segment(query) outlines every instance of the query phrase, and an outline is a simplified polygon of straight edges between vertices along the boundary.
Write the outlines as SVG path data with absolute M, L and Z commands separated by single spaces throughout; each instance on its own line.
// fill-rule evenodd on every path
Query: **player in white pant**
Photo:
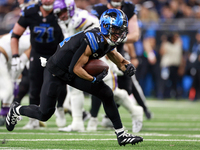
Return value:
M 11 38 L 12 30 L 10 33 L 3 35 L 0 39 L 0 84 L 0 99 L 2 102 L 0 116 L 4 117 L 5 116 L 7 115 L 10 105 L 12 102 L 14 97 L 13 94 L 13 84 L 20 74 L 28 60 L 30 52 L 30 33 L 28 28 L 20 38 L 19 43 L 19 48 L 20 62 L 11 62 L 12 58 L 12 54 L 10 42 L 11 42 Z M 18 63 L 20 68 L 18 72 L 15 72 L 17 71 L 11 69 L 12 67 L 12 63 Z
M 109 65 L 109 71 L 107 76 L 103 79 L 106 84 L 112 89 L 113 89 L 114 98 L 115 102 L 123 107 L 131 114 L 132 122 L 132 131 L 136 133 L 140 131 L 142 129 L 143 115 L 143 108 L 140 106 L 135 105 L 133 100 L 131 99 L 126 90 L 122 89 L 119 89 L 117 86 L 117 75 L 123 75 L 123 73 L 119 70 L 118 69 L 115 64 L 114 64 L 109 60 L 105 58 L 107 57 L 100 58 Z M 96 131 L 97 129 L 98 122 L 97 118 L 91 117 L 88 123 L 87 130 L 90 131 Z M 111 122 L 108 118 L 103 118 L 102 123 L 106 121 L 108 123 L 109 121 L 111 127 L 112 126 L 113 126 Z
M 127 92 L 125 90 L 117 88 L 116 78 L 116 74 L 121 75 L 123 74 L 113 63 L 104 57 L 101 59 L 109 65 L 109 70 L 107 76 L 103 79 L 106 84 L 110 86 L 111 89 L 113 89 L 114 99 L 116 103 L 122 106 L 131 114 L 132 122 L 132 131 L 136 133 L 140 131 L 142 129 L 143 115 L 143 108 L 140 106 L 136 106 L 133 101 L 129 96 Z M 69 126 L 64 128 L 60 128 L 59 131 L 68 131 L 66 132 L 75 131 L 84 131 L 84 125 L 82 117 L 82 113 L 84 102 L 84 97 L 83 92 L 80 91 L 75 89 L 72 93 L 70 91 L 69 98 L 73 96 L 73 100 L 75 99 L 75 101 L 71 101 L 71 109 L 74 114 L 72 124 Z M 98 119 L 96 118 L 91 117 L 88 123 L 87 131 L 97 131 Z M 105 120 L 108 121 L 112 124 L 110 120 Z M 66 107 L 70 107 L 69 105 Z
M 55 0 L 54 5 L 54 13 L 58 16 L 59 20 L 59 24 L 62 30 L 65 37 L 66 38 L 73 35 L 78 32 L 86 30 L 88 30 L 95 27 L 99 27 L 99 22 L 98 18 L 88 13 L 88 11 L 77 8 L 75 4 L 74 0 Z M 72 125 L 73 130 L 79 130 L 84 131 L 84 124 L 82 120 L 82 111 L 84 100 L 84 96 L 83 92 L 72 87 L 68 87 L 68 91 L 67 95 L 68 99 L 70 102 L 72 109 L 71 108 L 73 118 Z M 62 108 L 57 108 L 55 114 L 57 118 L 56 122 L 58 126 L 62 126 L 66 123 L 65 119 L 66 121 L 65 115 L 63 118 L 63 115 L 58 115 L 64 113 L 64 109 Z

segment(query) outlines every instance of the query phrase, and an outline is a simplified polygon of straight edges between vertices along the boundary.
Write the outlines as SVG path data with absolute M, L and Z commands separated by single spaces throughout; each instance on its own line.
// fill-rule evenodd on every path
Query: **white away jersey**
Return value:
M 66 38 L 73 35 L 78 32 L 81 31 L 82 31 L 94 28 L 95 27 L 99 27 L 99 21 L 97 17 L 89 13 L 88 11 L 77 8 L 74 15 L 70 20 L 67 26 L 63 21 L 60 21 L 59 24 L 62 29 L 62 33 L 63 32 L 65 38 Z

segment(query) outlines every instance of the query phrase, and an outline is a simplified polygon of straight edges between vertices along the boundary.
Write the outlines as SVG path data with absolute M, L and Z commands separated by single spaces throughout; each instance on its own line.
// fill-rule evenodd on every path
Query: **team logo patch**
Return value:
M 45 22 L 47 21 L 46 18 L 43 18 L 42 21 Z

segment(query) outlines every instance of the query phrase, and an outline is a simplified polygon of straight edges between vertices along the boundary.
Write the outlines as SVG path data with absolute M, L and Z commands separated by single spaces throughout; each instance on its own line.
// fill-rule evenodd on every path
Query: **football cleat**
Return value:
M 143 123 L 142 122 L 137 120 L 133 120 L 132 123 L 132 132 L 136 133 L 140 132 L 141 128 L 142 130 Z
M 39 129 L 40 128 L 39 124 L 39 120 L 33 118 L 29 118 L 29 122 L 22 128 L 25 129 L 31 130 L 34 129 Z
M 62 127 L 66 126 L 66 120 L 65 116 L 64 109 L 63 107 L 60 107 L 56 108 L 55 114 L 56 118 L 56 124 L 58 127 Z
M 112 122 L 111 121 L 108 117 L 104 116 L 102 120 L 101 124 L 103 127 L 112 128 L 113 126 Z
M 114 133 L 117 135 L 118 143 L 120 146 L 124 145 L 125 146 L 126 144 L 130 144 L 134 145 L 132 144 L 136 145 L 135 144 L 143 141 L 143 138 L 138 136 L 135 136 L 126 132 L 127 131 L 124 131 L 117 134 L 116 132 Z
M 98 118 L 94 117 L 91 117 L 88 122 L 87 129 L 87 131 L 97 131 L 98 122 Z
M 84 132 L 85 130 L 84 125 L 83 127 L 73 128 L 73 126 L 72 125 L 68 125 L 68 126 L 63 128 L 59 128 L 58 131 L 65 132 L 75 132 L 73 131 L 78 132 Z
M 16 106 L 17 108 L 20 104 L 18 102 L 14 101 L 10 106 L 10 108 L 6 118 L 6 127 L 8 131 L 12 131 L 17 123 L 17 121 L 21 120 L 20 119 L 20 115 L 16 113 Z

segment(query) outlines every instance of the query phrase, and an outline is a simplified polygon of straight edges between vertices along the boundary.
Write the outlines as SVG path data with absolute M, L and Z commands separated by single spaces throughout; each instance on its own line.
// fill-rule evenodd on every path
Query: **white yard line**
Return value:
M 30 142 L 37 141 L 108 141 L 108 140 L 112 141 L 116 141 L 116 139 L 8 139 L 5 141 L 25 141 L 29 142 L 30 140 Z M 144 139 L 144 141 L 171 141 L 184 142 L 182 141 L 191 142 L 200 142 L 200 140 L 195 140 L 197 139 L 192 140 L 184 139 Z M 6 140 L 4 139 L 0 139 L 0 141 Z
M 182 128 L 175 128 L 168 126 L 170 127 L 163 128 L 159 128 L 145 127 L 144 125 L 143 130 L 148 131 L 200 131 L 200 128 L 190 128 L 186 127 Z M 58 131 L 58 127 L 42 127 L 38 129 L 35 130 L 51 131 Z M 108 128 L 98 127 L 98 131 L 96 132 L 108 131 L 113 132 L 115 131 L 111 128 Z M 16 130 L 20 131 L 23 130 L 21 131 L 25 130 L 21 128 L 23 127 L 15 127 L 15 132 Z M 5 131 L 7 131 L 5 127 L 0 127 L 0 133 L 1 135 L 2 130 Z M 87 132 L 86 130 L 85 132 Z
M 196 138 L 200 138 L 200 134 L 168 134 L 152 133 L 139 133 L 136 135 L 143 136 L 147 136 L 145 137 L 150 136 L 165 137 L 174 136 L 181 137 Z M 34 134 L 41 135 L 77 135 L 77 133 L 64 132 L 62 133 L 36 133 L 28 132 L 24 133 L 12 132 L 11 133 L 5 132 L 1 132 L 1 135 L 36 135 Z M 85 136 L 83 135 L 90 136 L 112 136 L 116 134 L 112 133 L 108 134 L 96 133 L 92 133 L 92 134 L 88 132 L 86 133 L 78 133 L 78 135 Z

